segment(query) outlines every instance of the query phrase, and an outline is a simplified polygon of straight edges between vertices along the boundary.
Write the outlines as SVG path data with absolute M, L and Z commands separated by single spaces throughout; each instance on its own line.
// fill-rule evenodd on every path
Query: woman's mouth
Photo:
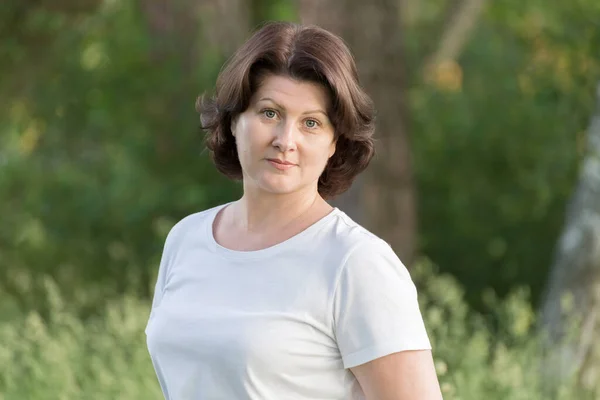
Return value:
M 287 170 L 295 166 L 296 166 L 296 164 L 286 161 L 283 160 L 270 158 L 266 160 L 274 167 L 279 170 Z

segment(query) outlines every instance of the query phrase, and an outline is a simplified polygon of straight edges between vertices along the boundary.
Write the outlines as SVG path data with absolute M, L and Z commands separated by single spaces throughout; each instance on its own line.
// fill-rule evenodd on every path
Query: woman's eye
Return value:
M 275 111 L 273 110 L 264 110 L 263 113 L 268 119 L 274 119 L 277 115 Z
M 316 128 L 319 124 L 316 120 L 310 119 L 309 119 L 305 121 L 307 127 L 313 129 L 311 128 Z

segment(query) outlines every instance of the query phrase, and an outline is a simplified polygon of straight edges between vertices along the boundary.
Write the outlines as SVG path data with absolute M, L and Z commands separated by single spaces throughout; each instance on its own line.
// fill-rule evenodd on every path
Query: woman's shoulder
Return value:
M 342 234 L 338 235 L 337 244 L 344 254 L 338 254 L 341 260 L 339 274 L 346 279 L 350 279 L 363 285 L 376 287 L 384 281 L 413 282 L 405 265 L 387 241 L 343 214 L 339 220 L 345 224 L 344 228 L 339 230 Z M 410 290 L 414 290 L 412 283 Z
M 208 223 L 211 223 L 215 213 L 227 204 L 222 204 L 207 209 L 189 214 L 180 219 L 173 225 L 168 234 L 167 241 L 171 242 L 180 240 L 192 231 L 196 231 L 204 226 Z
M 383 239 L 365 227 L 354 220 L 342 211 L 338 211 L 336 221 L 334 232 L 331 240 L 336 242 L 335 244 L 345 252 L 348 258 L 363 255 L 369 255 L 373 256 L 380 254 L 392 255 L 394 253 L 390 245 Z

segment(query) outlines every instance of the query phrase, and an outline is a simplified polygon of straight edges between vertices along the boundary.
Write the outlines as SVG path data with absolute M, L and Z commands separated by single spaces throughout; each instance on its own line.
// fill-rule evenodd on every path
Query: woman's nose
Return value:
M 281 123 L 277 128 L 275 137 L 273 141 L 273 146 L 278 148 L 282 152 L 292 151 L 295 150 L 296 146 L 295 138 L 296 134 L 296 130 L 295 126 L 291 123 Z

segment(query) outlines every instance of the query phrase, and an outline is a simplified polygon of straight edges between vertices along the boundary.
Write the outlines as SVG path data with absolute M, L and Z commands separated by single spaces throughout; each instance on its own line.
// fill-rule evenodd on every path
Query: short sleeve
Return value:
M 345 368 L 350 368 L 392 353 L 408 350 L 429 350 L 431 347 L 417 299 L 417 291 L 409 272 L 388 244 L 381 239 L 369 237 L 351 251 L 340 274 L 333 301 L 334 323 L 335 335 Z

